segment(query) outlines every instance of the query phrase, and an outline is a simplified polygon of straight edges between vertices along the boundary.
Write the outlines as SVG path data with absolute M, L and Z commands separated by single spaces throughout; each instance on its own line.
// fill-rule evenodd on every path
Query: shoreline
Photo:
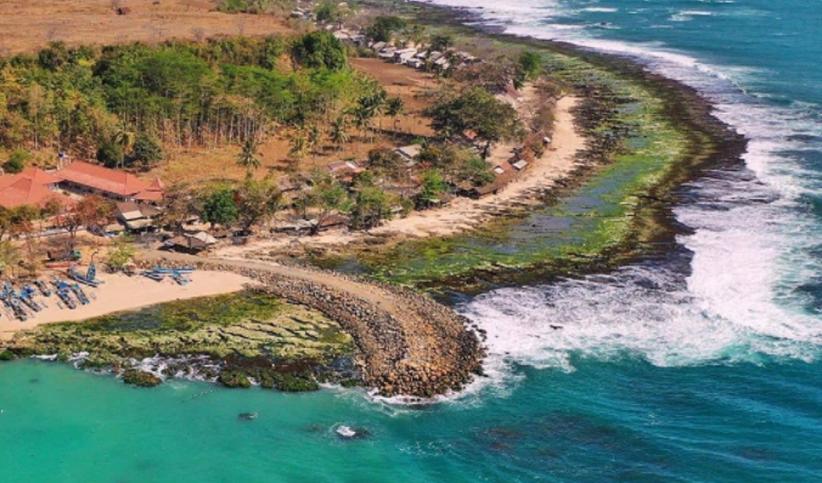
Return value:
M 624 202 L 628 208 L 615 240 L 601 234 L 608 241 L 599 248 L 577 250 L 571 246 L 563 254 L 523 263 L 510 263 L 506 260 L 479 261 L 475 268 L 454 273 L 445 270 L 429 279 L 397 278 L 396 271 L 403 272 L 402 263 L 391 265 L 392 257 L 413 252 L 443 253 L 442 249 L 453 242 L 457 245 L 471 244 L 472 237 L 500 238 L 499 233 L 527 215 L 528 210 L 513 207 L 464 236 L 447 236 L 402 240 L 379 253 L 372 253 L 373 244 L 391 242 L 377 237 L 357 246 L 341 246 L 338 252 L 321 253 L 316 259 L 321 266 L 335 266 L 352 258 L 379 272 L 387 269 L 388 279 L 426 289 L 454 289 L 475 293 L 485 288 L 518 284 L 595 272 L 607 272 L 625 263 L 645 257 L 658 255 L 676 243 L 676 235 L 688 232 L 674 217 L 672 208 L 680 195 L 680 187 L 715 166 L 740 164 L 748 140 L 713 114 L 714 106 L 693 87 L 650 71 L 638 60 L 629 56 L 601 52 L 566 42 L 525 37 L 501 32 L 498 26 L 486 25 L 476 13 L 465 8 L 411 2 L 403 13 L 432 28 L 443 27 L 449 34 L 466 37 L 468 41 L 487 38 L 500 44 L 541 50 L 581 61 L 647 91 L 660 106 L 659 119 L 675 128 L 677 135 L 683 137 L 683 146 L 675 161 L 659 169 L 658 179 L 629 196 Z M 543 200 L 550 204 L 570 195 L 616 163 L 613 159 L 619 155 L 620 145 L 594 135 L 584 152 L 582 166 L 565 177 L 557 188 L 546 194 Z M 597 81 L 574 83 L 575 91 L 584 99 L 580 108 L 583 132 L 594 133 L 597 125 L 612 116 Z M 394 246 L 400 250 L 388 253 Z
M 53 295 L 48 298 L 48 306 L 40 312 L 35 313 L 33 317 L 24 322 L 4 316 L 0 320 L 0 343 L 11 341 L 19 332 L 31 330 L 43 325 L 66 322 L 78 322 L 102 316 L 131 311 L 163 303 L 239 292 L 254 284 L 253 279 L 228 272 L 214 271 L 196 271 L 191 274 L 191 283 L 183 287 L 170 280 L 157 282 L 141 276 L 128 276 L 120 274 L 99 274 L 98 278 L 105 283 L 96 288 L 83 287 L 91 300 L 88 305 L 81 305 L 72 310 L 62 309 L 57 305 L 58 299 Z

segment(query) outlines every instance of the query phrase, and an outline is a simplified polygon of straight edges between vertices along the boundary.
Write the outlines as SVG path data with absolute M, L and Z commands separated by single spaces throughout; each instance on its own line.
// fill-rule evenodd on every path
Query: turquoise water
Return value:
M 777 380 L 762 380 L 763 367 L 748 365 L 661 369 L 641 361 L 627 359 L 618 362 L 576 361 L 575 373 L 521 367 L 514 370 L 527 380 L 508 389 L 510 394 L 487 395 L 467 403 L 445 404 L 422 410 L 385 410 L 354 394 L 329 391 L 307 395 L 286 395 L 258 390 L 229 391 L 198 383 L 174 383 L 148 390 L 126 388 L 111 378 L 31 361 L 2 366 L 0 376 L 6 389 L 0 396 L 0 465 L 3 481 L 411 481 L 648 480 L 811 480 L 822 471 L 820 432 L 822 428 L 822 372 L 800 362 L 770 366 L 781 374 Z M 331 429 L 341 423 L 369 428 L 368 439 L 341 441 Z M 238 413 L 257 411 L 256 421 L 239 420 Z
M 719 168 L 683 188 L 675 216 L 689 229 L 662 259 L 644 261 L 609 274 L 497 290 L 457 302 L 458 308 L 488 331 L 489 356 L 486 377 L 458 398 L 417 410 L 371 400 L 360 392 L 331 389 L 311 394 L 289 395 L 259 390 L 233 391 L 195 382 L 175 381 L 151 390 L 130 389 L 111 377 L 80 372 L 66 366 L 30 361 L 0 364 L 0 481 L 608 481 L 819 481 L 822 477 L 822 122 L 822 2 L 801 0 L 694 0 L 506 1 L 471 0 L 470 7 L 486 5 L 485 19 L 518 34 L 563 39 L 632 56 L 652 69 L 693 85 L 718 105 L 717 115 L 751 139 L 742 164 Z M 370 432 L 364 439 L 341 440 L 334 431 L 342 424 Z M 257 412 L 256 421 L 238 419 L 244 412 Z

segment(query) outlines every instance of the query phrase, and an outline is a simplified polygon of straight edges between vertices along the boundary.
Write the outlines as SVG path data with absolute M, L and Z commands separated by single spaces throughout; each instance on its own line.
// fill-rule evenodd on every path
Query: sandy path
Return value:
M 374 229 L 369 233 L 421 237 L 450 235 L 473 228 L 491 218 L 496 211 L 509 207 L 513 202 L 522 203 L 535 192 L 551 188 L 555 182 L 570 174 L 576 164 L 576 153 L 584 147 L 585 141 L 582 135 L 575 129 L 572 111 L 579 101 L 577 97 L 564 97 L 558 101 L 552 143 L 546 150 L 543 156 L 532 163 L 523 173 L 497 193 L 485 196 L 479 199 L 456 198 L 443 208 L 414 212 L 406 218 L 392 220 Z M 511 147 L 502 145 L 491 157 L 507 160 L 510 156 Z
M 78 321 L 115 312 L 129 310 L 170 301 L 235 292 L 243 289 L 246 284 L 253 283 L 250 279 L 230 272 L 198 271 L 191 274 L 192 282 L 186 286 L 181 286 L 168 279 L 160 283 L 141 276 L 129 277 L 122 275 L 100 274 L 105 283 L 96 289 L 84 289 L 92 300 L 90 304 L 72 310 L 58 308 L 58 298 L 54 295 L 46 300 L 48 307 L 25 322 L 12 319 L 5 313 L 0 318 L 0 340 L 8 340 L 18 330 L 30 329 L 43 324 L 64 321 Z

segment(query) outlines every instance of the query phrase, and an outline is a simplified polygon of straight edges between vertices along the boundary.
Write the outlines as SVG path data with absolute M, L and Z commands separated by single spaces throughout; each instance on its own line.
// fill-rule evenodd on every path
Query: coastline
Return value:
M 502 256 L 478 252 L 473 248 L 477 240 L 504 240 L 509 229 L 527 221 L 530 210 L 513 207 L 483 225 L 461 235 L 432 236 L 427 239 L 394 240 L 389 249 L 374 253 L 371 246 L 391 240 L 376 237 L 369 243 L 345 245 L 335 251 L 333 247 L 318 247 L 311 256 L 313 262 L 326 267 L 355 267 L 380 279 L 437 291 L 455 289 L 475 293 L 488 288 L 595 272 L 607 272 L 627 262 L 666 251 L 685 228 L 677 223 L 672 214 L 681 186 L 712 167 L 728 164 L 739 165 L 748 140 L 713 115 L 713 105 L 692 87 L 649 71 L 633 58 L 595 51 L 568 43 L 501 33 L 497 27 L 482 24 L 474 12 L 461 8 L 411 2 L 401 11 L 432 29 L 465 38 L 469 44 L 480 38 L 502 46 L 534 49 L 549 53 L 552 58 L 567 59 L 574 66 L 566 80 L 582 98 L 579 123 L 589 142 L 581 156 L 583 163 L 541 200 L 547 208 L 568 199 L 598 178 L 606 183 L 610 172 L 618 172 L 622 166 L 629 172 L 644 163 L 648 166 L 642 181 L 629 186 L 611 215 L 607 215 L 599 228 L 584 230 L 576 243 L 526 256 Z M 619 96 L 610 90 L 607 81 L 577 79 L 573 76 L 578 62 L 645 92 L 656 114 L 654 119 L 636 119 L 640 126 L 662 123 L 667 126 L 655 143 L 660 152 L 676 150 L 666 162 L 652 163 L 652 157 L 660 155 L 652 150 L 633 156 L 623 145 L 632 126 L 623 124 L 624 133 L 615 136 L 603 135 L 598 125 L 620 125 L 613 100 Z M 453 253 L 453 264 L 443 264 L 443 257 Z M 564 75 L 553 66 L 553 75 Z
M 618 229 L 590 227 L 581 242 L 557 254 L 538 252 L 521 261 L 507 258 L 470 260 L 453 271 L 444 263 L 446 270 L 403 281 L 405 267 L 411 266 L 414 259 L 400 260 L 376 278 L 424 288 L 434 286 L 476 291 L 491 284 L 507 284 L 565 274 L 574 275 L 585 271 L 606 270 L 673 240 L 677 228 L 669 213 L 679 185 L 719 160 L 732 158 L 745 145 L 711 114 L 711 104 L 681 83 L 652 74 L 631 60 L 593 52 L 565 44 L 487 32 L 459 24 L 473 36 L 488 36 L 496 41 L 539 48 L 593 64 L 607 72 L 627 77 L 658 96 L 665 122 L 677 125 L 685 139 L 672 144 L 686 143 L 682 153 L 663 166 L 650 165 L 648 179 L 616 203 L 620 210 L 615 216 L 621 223 Z M 609 177 L 612 167 L 634 162 L 616 159 L 623 138 L 602 136 L 597 129 L 610 123 L 621 129 L 612 98 L 617 94 L 571 77 L 563 80 L 574 87 L 572 95 L 561 99 L 555 126 L 557 151 L 548 151 L 543 162 L 524 171 L 523 176 L 502 192 L 476 201 L 459 199 L 453 206 L 421 212 L 378 228 L 358 239 L 329 234 L 327 246 L 357 253 L 372 251 L 375 243 L 385 244 L 376 256 L 391 257 L 396 246 L 415 242 L 407 251 L 433 257 L 428 262 L 439 265 L 442 252 L 435 244 L 443 243 L 446 249 L 454 235 L 501 237 L 507 224 L 515 224 L 534 208 L 549 208 L 597 176 Z M 281 280 L 276 282 L 275 295 L 316 308 L 351 332 L 366 357 L 364 383 L 380 389 L 384 395 L 409 394 L 425 396 L 460 388 L 479 368 L 482 350 L 466 321 L 438 312 L 450 322 L 444 330 L 460 347 L 438 348 L 438 328 L 429 323 L 421 333 L 416 323 L 402 325 L 408 313 L 369 297 L 352 297 L 351 289 L 338 293 L 339 287 L 298 286 L 296 290 Z M 419 350 L 419 360 L 444 360 L 455 355 L 444 370 L 406 363 L 409 350 Z M 310 238 L 307 244 L 323 245 L 323 238 Z M 426 319 L 421 310 L 410 319 Z M 438 22 L 434 15 L 425 21 Z M 223 256 L 243 256 L 243 252 Z M 399 295 L 411 297 L 411 291 Z
M 255 283 L 250 278 L 228 272 L 208 271 L 197 271 L 191 274 L 191 283 L 182 287 L 170 280 L 157 282 L 141 276 L 130 277 L 120 274 L 99 274 L 98 278 L 104 283 L 95 289 L 85 289 L 92 299 L 88 305 L 82 305 L 72 310 L 58 308 L 56 297 L 49 297 L 49 306 L 37 313 L 30 319 L 24 322 L 4 317 L 0 318 L 0 343 L 10 341 L 18 332 L 31 330 L 46 324 L 66 322 L 77 322 L 101 316 L 139 309 L 145 307 L 163 303 L 238 292 Z

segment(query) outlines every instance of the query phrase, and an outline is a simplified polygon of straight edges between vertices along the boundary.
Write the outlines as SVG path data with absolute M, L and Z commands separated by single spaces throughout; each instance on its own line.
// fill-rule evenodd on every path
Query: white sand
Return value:
M 48 323 L 70 321 L 78 321 L 115 312 L 129 310 L 165 302 L 235 292 L 243 289 L 246 284 L 253 284 L 252 280 L 242 276 L 228 272 L 204 271 L 196 271 L 191 276 L 192 282 L 185 286 L 180 286 L 168 278 L 160 283 L 141 276 L 128 277 L 124 275 L 100 274 L 99 278 L 106 283 L 97 288 L 83 287 L 91 301 L 89 305 L 79 306 L 74 310 L 58 308 L 58 299 L 55 294 L 47 299 L 39 297 L 41 301 L 45 300 L 49 306 L 25 322 L 10 318 L 6 312 L 0 319 L 0 340 L 11 338 L 15 332 Z

